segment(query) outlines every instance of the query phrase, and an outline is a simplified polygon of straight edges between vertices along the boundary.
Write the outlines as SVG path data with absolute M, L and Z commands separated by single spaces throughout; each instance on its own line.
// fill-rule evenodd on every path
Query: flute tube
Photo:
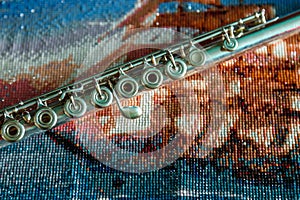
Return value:
M 200 67 L 194 67 L 190 72 L 200 71 L 215 66 L 211 64 L 223 61 L 231 57 L 236 56 L 248 50 L 252 50 L 271 41 L 291 35 L 300 31 L 300 11 L 295 13 L 278 20 L 265 24 L 261 26 L 254 27 L 250 32 L 238 38 L 234 38 L 238 41 L 238 46 L 234 51 L 229 51 L 223 48 L 223 41 L 217 41 L 211 44 L 204 48 L 204 49 L 208 55 L 206 59 L 206 63 Z M 56 126 L 65 123 L 69 119 L 67 115 L 65 115 L 63 102 L 57 102 L 59 103 L 52 108 L 57 115 L 57 121 Z M 25 138 L 35 134 L 39 134 L 45 131 L 29 124 L 22 120 L 20 120 L 26 130 L 23 138 Z M 57 96 L 61 94 L 61 90 L 68 87 L 73 85 L 61 87 L 49 93 L 39 96 L 42 98 L 48 99 L 51 97 Z M 17 107 L 23 109 L 36 103 L 36 98 L 23 102 L 22 107 Z M 5 140 L 0 140 L 0 148 L 6 146 L 11 143 Z M 161 51 L 155 54 L 155 58 L 165 55 L 167 53 L 165 51 Z M 94 105 L 90 104 L 87 104 L 87 111 L 94 109 Z M 12 110 L 16 108 L 16 105 L 3 109 L 2 111 Z M 141 58 L 140 60 L 136 61 L 135 66 L 145 61 Z M 207 37 L 207 34 L 204 34 L 205 37 L 201 36 L 195 37 L 202 40 Z M 111 72 L 113 74 L 118 72 L 113 71 L 110 71 L 104 76 L 108 76 Z M 95 80 L 91 78 L 84 81 L 86 82 L 91 82 Z M 182 47 L 179 43 L 178 48 Z M 20 132 L 23 137 L 23 133 L 21 130 Z M 128 67 L 134 67 L 132 64 Z M 217 33 L 220 29 L 217 29 Z M 211 32 L 215 33 L 216 31 Z M 3 128 L 3 125 L 0 124 Z
M 221 43 L 216 44 L 205 49 L 208 55 L 207 62 L 213 63 L 224 60 L 237 55 L 246 51 L 247 50 L 260 47 L 268 42 L 293 34 L 294 34 L 300 31 L 300 12 L 296 13 L 275 22 L 263 28 L 251 33 L 237 39 L 238 41 L 238 46 L 236 50 L 232 52 L 223 49 Z

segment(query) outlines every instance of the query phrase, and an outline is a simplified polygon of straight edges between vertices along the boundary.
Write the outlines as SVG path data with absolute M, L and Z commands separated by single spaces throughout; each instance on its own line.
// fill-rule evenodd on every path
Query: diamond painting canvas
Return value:
M 300 2 L 275 0 L 236 1 L 218 0 L 190 0 L 186 1 L 152 0 L 76 1 L 72 0 L 32 1 L 2 0 L 0 4 L 0 148 L 0 198 L 5 199 L 260 199 L 300 199 L 300 164 L 299 149 L 300 127 L 300 53 L 299 16 Z

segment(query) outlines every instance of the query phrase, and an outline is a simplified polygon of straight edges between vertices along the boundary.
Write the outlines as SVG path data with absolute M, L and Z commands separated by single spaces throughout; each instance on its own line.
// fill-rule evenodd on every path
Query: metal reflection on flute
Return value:
M 58 88 L 50 92 L 6 108 L 0 111 L 0 132 L 2 140 L 0 138 L 0 147 L 3 147 L 11 143 L 19 141 L 34 134 L 38 134 L 43 132 L 65 122 L 69 119 L 83 116 L 87 112 L 93 110 L 95 107 L 104 108 L 111 105 L 115 99 L 120 109 L 120 113 L 127 118 L 134 119 L 142 115 L 142 110 L 138 107 L 134 106 L 130 107 L 122 107 L 119 101 L 119 97 L 130 98 L 146 89 L 153 89 L 157 88 L 168 81 L 179 79 L 196 72 L 207 69 L 216 63 L 237 55 L 245 51 L 259 46 L 269 41 L 274 40 L 293 33 L 299 32 L 300 18 L 299 11 L 280 19 L 276 18 L 271 20 L 266 20 L 264 14 L 264 9 L 261 12 L 239 20 L 235 22 L 198 36 L 190 40 L 179 43 L 124 64 L 118 65 L 84 80 Z M 135 70 L 142 72 L 138 75 L 130 73 Z M 199 45 L 203 47 L 200 50 Z
M 281 19 L 272 20 L 272 23 L 267 24 L 262 28 L 244 36 L 238 39 L 238 45 L 237 49 L 233 52 L 227 51 L 221 48 L 219 44 L 213 45 L 205 49 L 210 56 L 206 62 L 212 62 L 221 61 L 229 57 L 235 56 L 248 50 L 254 48 L 256 48 L 276 39 L 277 38 L 283 38 L 286 36 L 296 33 L 300 31 L 300 12 L 297 12 Z

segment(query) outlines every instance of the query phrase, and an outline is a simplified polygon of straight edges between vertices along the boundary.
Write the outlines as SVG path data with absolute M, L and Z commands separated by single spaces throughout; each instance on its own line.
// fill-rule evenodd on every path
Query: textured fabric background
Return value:
M 124 105 L 144 105 L 149 117 L 145 119 L 140 126 L 122 119 L 115 105 L 103 110 L 91 113 L 80 119 L 74 120 L 44 133 L 0 149 L 0 199 L 175 199 L 300 199 L 300 159 L 299 155 L 300 109 L 300 38 L 298 34 L 219 64 L 205 73 L 199 73 L 156 90 L 123 102 Z M 262 7 L 267 8 L 268 14 L 281 16 L 300 9 L 300 2 L 295 0 L 239 1 L 203 1 L 202 4 L 192 3 L 183 4 L 182 10 L 197 13 L 205 13 L 205 18 L 197 18 L 193 15 L 181 15 L 183 20 L 178 20 L 176 13 L 177 2 L 161 4 L 157 1 L 82 1 L 65 0 L 57 1 L 18 1 L 8 0 L 0 2 L 0 109 L 54 89 L 58 87 L 95 73 L 99 70 L 96 66 L 86 66 L 90 52 L 98 46 L 103 45 L 104 59 L 102 63 L 110 63 L 114 58 L 113 50 L 126 48 L 118 45 L 117 39 L 112 43 L 103 42 L 112 35 L 121 33 L 124 38 L 129 28 L 167 26 L 183 32 L 190 36 L 221 26 L 257 11 Z M 97 148 L 103 138 L 107 138 L 111 143 L 129 152 L 154 152 L 165 147 L 173 141 L 180 126 L 190 131 L 191 113 L 196 113 L 196 126 L 192 132 L 197 136 L 182 156 L 162 169 L 140 174 L 124 172 L 109 167 L 113 158 L 109 155 L 99 155 Z M 211 107 L 215 103 L 222 106 L 225 121 L 224 130 L 209 130 L 209 117 L 214 114 Z M 210 85 L 212 74 L 217 74 L 222 84 L 222 90 L 213 98 L 208 95 L 216 89 Z M 150 131 L 140 131 L 149 137 L 137 137 L 137 130 L 146 126 L 150 126 Z M 162 129 L 158 128 L 160 120 L 164 122 Z M 210 13 L 210 9 L 220 9 L 215 13 Z

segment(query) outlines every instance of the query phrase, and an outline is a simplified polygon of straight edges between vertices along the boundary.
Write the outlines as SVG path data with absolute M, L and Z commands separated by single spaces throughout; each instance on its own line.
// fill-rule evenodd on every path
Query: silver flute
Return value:
M 0 147 L 19 141 L 34 134 L 38 134 L 64 123 L 69 119 L 82 117 L 85 113 L 95 108 L 104 108 L 110 106 L 115 98 L 115 100 L 120 111 L 123 116 L 130 119 L 135 119 L 141 116 L 143 112 L 139 106 L 131 106 L 123 107 L 120 102 L 120 98 L 130 98 L 147 89 L 154 89 L 159 87 L 165 82 L 183 78 L 192 73 L 213 67 L 215 63 L 223 61 L 231 57 L 285 35 L 293 34 L 299 32 L 300 20 L 300 10 L 282 18 L 276 18 L 266 21 L 265 10 L 222 27 L 160 50 L 127 63 L 118 65 L 85 79 L 56 89 L 52 91 L 12 106 L 0 110 L 0 133 L 2 138 L 0 141 Z

